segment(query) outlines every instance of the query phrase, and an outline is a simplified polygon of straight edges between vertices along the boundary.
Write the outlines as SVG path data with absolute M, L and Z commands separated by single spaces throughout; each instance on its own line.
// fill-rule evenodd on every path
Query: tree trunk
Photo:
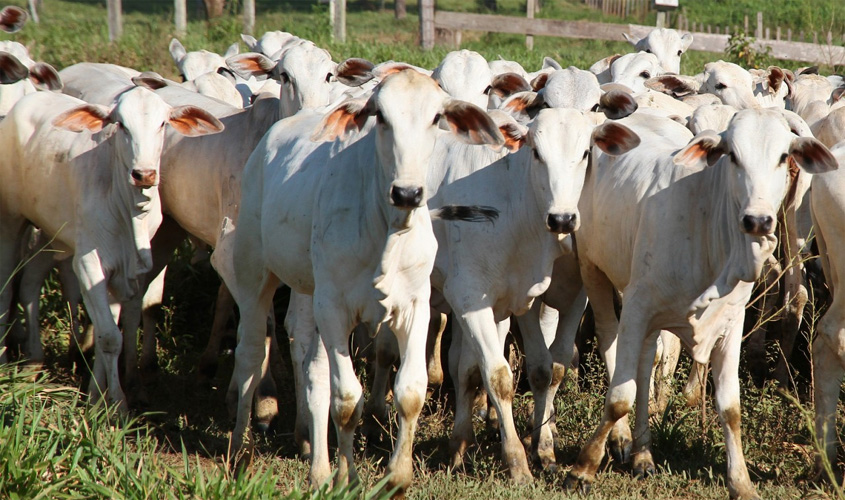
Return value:
M 404 19 L 406 16 L 406 0 L 395 0 L 395 19 Z
M 203 0 L 205 4 L 206 8 L 207 15 L 209 19 L 222 16 L 225 6 L 226 0 Z

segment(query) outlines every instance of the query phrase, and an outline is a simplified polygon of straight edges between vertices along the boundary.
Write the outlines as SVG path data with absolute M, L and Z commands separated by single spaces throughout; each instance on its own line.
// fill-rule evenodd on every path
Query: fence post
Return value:
M 346 36 L 346 0 L 330 0 L 330 14 L 333 31 L 333 39 L 344 44 Z
M 175 16 L 175 33 L 177 37 L 183 37 L 186 33 L 187 17 L 186 8 L 186 0 L 174 0 Z
M 535 0 L 527 0 L 526 11 L 527 9 L 526 15 L 528 19 L 533 19 L 535 10 Z M 534 39 L 532 35 L 526 35 L 526 48 L 529 50 L 533 50 L 534 44 Z
M 431 50 L 434 46 L 434 0 L 420 0 L 419 4 L 420 14 L 420 31 L 421 45 L 424 50 Z
M 122 11 L 121 0 L 107 0 L 107 10 L 109 37 L 110 41 L 116 41 L 122 34 Z
M 758 40 L 763 38 L 763 13 L 759 11 L 757 13 L 757 24 L 755 32 L 755 36 Z
M 247 34 L 252 35 L 254 30 L 255 22 L 255 0 L 243 0 L 243 17 L 244 33 Z

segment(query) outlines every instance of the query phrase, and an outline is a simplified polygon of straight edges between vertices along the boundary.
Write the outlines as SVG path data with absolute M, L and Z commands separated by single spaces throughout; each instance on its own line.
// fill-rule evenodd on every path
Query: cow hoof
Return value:
M 265 436 L 269 434 L 271 430 L 271 421 L 257 421 L 254 426 L 255 431 L 260 434 Z
M 593 482 L 586 479 L 587 478 L 577 476 L 570 472 L 567 476 L 564 482 L 564 487 L 565 491 L 573 493 L 579 493 L 583 495 L 589 494 Z
M 543 466 L 543 468 L 547 471 L 552 474 L 556 474 L 558 467 L 556 463 L 553 462 Z
M 642 463 L 633 467 L 633 474 L 635 478 L 640 480 L 656 475 L 657 473 L 656 469 L 653 464 L 649 463 Z
M 609 447 L 611 455 L 616 462 L 623 464 L 627 463 L 631 460 L 632 446 L 632 440 L 625 438 L 621 438 L 617 439 L 611 439 L 609 443 Z

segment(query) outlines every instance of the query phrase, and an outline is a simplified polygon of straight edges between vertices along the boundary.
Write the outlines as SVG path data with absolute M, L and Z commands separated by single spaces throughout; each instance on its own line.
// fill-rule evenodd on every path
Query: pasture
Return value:
M 227 470 L 225 455 L 233 423 L 223 401 L 233 365 L 231 349 L 221 355 L 217 377 L 208 385 L 197 384 L 197 358 L 208 340 L 219 279 L 207 261 L 191 262 L 191 247 L 181 246 L 168 274 L 163 312 L 159 322 L 158 370 L 147 383 L 144 396 L 134 399 L 132 416 L 126 419 L 104 408 L 89 408 L 76 388 L 84 386 L 67 363 L 69 320 L 56 279 L 49 280 L 42 294 L 42 323 L 47 359 L 42 373 L 19 365 L 0 366 L 0 498 L 229 499 L 307 496 L 308 464 L 296 455 L 293 433 L 295 402 L 286 333 L 278 321 L 279 351 L 272 364 L 279 391 L 280 414 L 269 434 L 259 437 L 253 467 L 237 477 Z M 564 477 L 603 412 L 606 385 L 603 365 L 595 353 L 587 351 L 578 378 L 567 376 L 555 402 L 557 462 L 561 465 L 554 473 L 534 468 L 535 482 L 527 486 L 512 485 L 501 468 L 499 433 L 477 417 L 474 423 L 477 438 L 463 470 L 450 470 L 448 448 L 454 400 L 450 383 L 432 391 L 425 404 L 415 440 L 414 484 L 407 494 L 412 498 L 570 498 L 563 488 Z M 793 359 L 796 370 L 788 387 L 777 387 L 771 381 L 757 387 L 741 363 L 744 445 L 751 478 L 763 498 L 845 498 L 841 489 L 809 480 L 814 456 L 810 364 L 807 344 L 821 311 L 809 305 L 804 314 L 808 323 Z M 694 408 L 686 407 L 679 393 L 690 366 L 686 357 L 674 383 L 675 395 L 665 413 L 651 418 L 657 475 L 640 481 L 632 477 L 630 467 L 606 458 L 589 497 L 597 499 L 711 499 L 726 497 L 724 439 L 711 398 Z M 83 61 L 112 62 L 176 78 L 178 73 L 167 50 L 173 27 L 165 4 L 125 0 L 124 38 L 113 44 L 108 43 L 104 6 L 100 2 L 43 0 L 40 24 L 29 23 L 21 33 L 1 36 L 26 44 L 35 58 L 61 68 Z M 355 56 L 378 62 L 391 59 L 433 68 L 449 50 L 441 46 L 428 53 L 417 49 L 418 27 L 414 3 L 409 2 L 409 16 L 400 22 L 374 5 L 350 5 L 347 45 L 330 40 L 327 6 L 316 4 L 279 4 L 258 1 L 256 34 L 278 29 L 294 33 L 328 49 L 336 61 Z M 536 38 L 534 52 L 526 51 L 522 36 L 467 34 L 462 45 L 492 60 L 499 56 L 521 62 L 528 71 L 539 69 L 543 55 L 583 69 L 608 54 L 629 52 L 628 44 Z M 363 484 L 360 489 L 332 490 L 325 485 L 316 497 L 347 498 L 380 495 L 378 483 L 392 448 L 390 428 L 384 443 L 367 443 L 358 435 L 356 454 Z M 191 19 L 183 43 L 190 51 L 203 47 L 221 53 L 239 37 L 241 24 L 236 16 L 228 15 L 210 22 Z M 527 382 L 518 374 L 514 413 L 519 434 L 530 435 L 532 404 Z M 548 2 L 548 11 L 565 18 L 593 18 L 598 15 L 576 1 Z M 721 54 L 689 53 L 682 60 L 682 73 L 693 74 Z M 279 291 L 275 304 L 277 318 L 283 318 L 288 296 Z M 522 9 L 521 1 L 499 1 L 501 13 Z M 368 384 L 364 362 L 355 365 L 365 388 Z M 454 0 L 442 3 L 442 8 L 470 8 Z M 844 14 L 843 9 L 831 0 L 831 12 Z M 800 21 L 809 25 L 823 22 L 811 17 Z

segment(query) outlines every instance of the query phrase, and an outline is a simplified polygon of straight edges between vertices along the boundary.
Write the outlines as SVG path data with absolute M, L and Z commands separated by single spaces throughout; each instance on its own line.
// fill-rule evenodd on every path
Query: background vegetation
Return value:
M 101 408 L 88 408 L 76 389 L 82 383 L 67 365 L 68 314 L 54 279 L 45 286 L 42 304 L 42 325 L 48 356 L 45 372 L 20 374 L 16 365 L 0 366 L 0 498 L 153 498 L 268 498 L 279 494 L 297 497 L 306 486 L 307 464 L 296 456 L 292 437 L 294 398 L 285 341 L 281 346 L 281 358 L 274 362 L 282 412 L 271 434 L 260 438 L 256 460 L 250 472 L 237 478 L 227 472 L 224 456 L 231 424 L 222 400 L 232 367 L 231 350 L 221 356 L 219 376 L 207 387 L 196 383 L 195 363 L 210 331 L 212 305 L 219 282 L 207 262 L 191 264 L 188 247 L 181 249 L 169 275 L 159 343 L 159 373 L 148 383 L 146 400 L 135 400 L 136 416 L 126 421 Z M 536 480 L 531 486 L 512 486 L 501 471 L 498 432 L 476 421 L 477 445 L 470 450 L 467 469 L 457 472 L 448 469 L 448 437 L 452 423 L 452 396 L 449 384 L 433 392 L 426 405 L 417 438 L 415 483 L 408 495 L 414 498 L 565 498 L 562 481 L 586 436 L 593 431 L 603 407 L 604 369 L 594 355 L 589 354 L 578 381 L 569 377 L 556 402 L 558 462 L 563 466 L 555 473 L 535 470 Z M 45 0 L 40 10 L 41 24 L 29 24 L 20 34 L 5 36 L 28 45 L 34 57 L 60 68 L 82 61 L 112 62 L 173 77 L 178 76 L 167 49 L 173 30 L 170 1 L 124 0 L 125 36 L 109 44 L 103 0 Z M 628 466 L 607 461 L 593 490 L 592 499 L 725 498 L 725 456 L 721 428 L 710 402 L 689 409 L 676 397 L 666 412 L 653 420 L 655 455 L 661 474 L 643 481 L 632 480 Z M 764 498 L 829 498 L 839 491 L 807 481 L 813 454 L 811 429 L 807 426 L 810 380 L 805 371 L 783 394 L 770 384 L 758 388 L 746 377 L 743 381 L 743 432 L 750 473 Z M 337 60 L 356 55 L 376 61 L 395 59 L 433 68 L 449 49 L 420 52 L 414 2 L 409 2 L 409 17 L 397 22 L 389 9 L 380 12 L 373 3 L 350 3 L 348 44 L 337 44 L 330 39 L 327 6 L 303 1 L 283 3 L 258 0 L 257 34 L 281 28 L 327 47 Z M 625 42 L 611 43 L 536 37 L 534 52 L 526 51 L 523 36 L 465 33 L 463 45 L 491 59 L 500 56 L 519 61 L 529 70 L 538 69 L 544 55 L 582 68 L 607 55 L 631 50 Z M 681 0 L 689 15 L 714 24 L 737 23 L 741 5 L 765 10 L 767 19 L 780 19 L 795 30 L 841 25 L 844 6 L 839 0 L 781 0 L 777 5 L 756 0 Z M 229 44 L 239 40 L 241 20 L 231 13 L 207 23 L 190 4 L 188 35 L 181 40 L 189 50 L 204 48 L 222 53 Z M 365 488 L 373 490 L 392 447 L 387 444 L 359 446 L 359 464 Z M 602 15 L 573 0 L 544 1 L 542 16 L 599 20 Z M 514 407 L 519 431 L 530 434 L 531 397 L 523 380 Z M 685 56 L 682 70 L 689 75 L 723 54 L 691 53 Z M 480 6 L 460 0 L 442 0 L 440 8 L 474 10 Z M 517 0 L 500 0 L 500 12 L 523 12 L 524 4 Z M 356 492 L 322 489 L 319 496 L 355 496 Z M 285 297 L 278 297 L 278 315 L 282 317 Z M 807 365 L 806 350 L 797 355 Z M 686 365 L 677 376 L 684 381 Z

